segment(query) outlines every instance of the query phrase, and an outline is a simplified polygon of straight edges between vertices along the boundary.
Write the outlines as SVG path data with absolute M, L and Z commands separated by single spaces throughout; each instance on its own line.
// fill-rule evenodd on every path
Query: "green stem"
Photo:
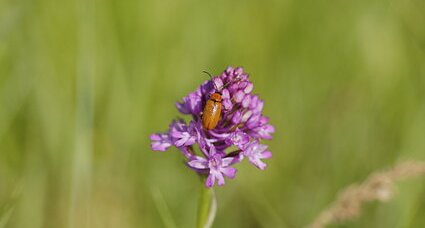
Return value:
M 214 192 L 212 188 L 206 188 L 203 183 L 203 181 L 202 180 L 202 184 L 200 187 L 200 192 L 198 208 L 197 223 L 197 228 L 210 228 L 214 220 L 217 205 L 215 196 Z M 201 179 L 204 180 L 204 178 Z

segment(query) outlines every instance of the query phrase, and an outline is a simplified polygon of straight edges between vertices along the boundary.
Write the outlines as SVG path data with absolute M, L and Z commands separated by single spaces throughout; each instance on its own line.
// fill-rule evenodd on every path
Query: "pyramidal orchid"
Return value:
M 262 112 L 264 103 L 257 95 L 253 94 L 253 84 L 241 67 L 234 68 L 228 67 L 221 75 L 213 77 L 202 84 L 193 92 L 184 97 L 181 102 L 175 104 L 180 113 L 191 116 L 189 124 L 182 119 L 175 120 L 171 123 L 167 132 L 150 135 L 152 149 L 156 151 L 165 151 L 172 146 L 181 151 L 185 158 L 187 166 L 201 175 L 206 175 L 205 186 L 210 188 L 216 184 L 220 186 L 225 184 L 225 177 L 233 179 L 237 171 L 234 166 L 245 159 L 263 171 L 267 166 L 264 160 L 272 156 L 271 152 L 267 150 L 267 146 L 261 143 L 262 139 L 270 140 L 275 130 L 269 122 L 269 118 L 263 116 Z M 222 97 L 222 106 L 221 117 L 216 127 L 211 130 L 205 129 L 202 124 L 202 111 L 212 93 L 220 93 Z

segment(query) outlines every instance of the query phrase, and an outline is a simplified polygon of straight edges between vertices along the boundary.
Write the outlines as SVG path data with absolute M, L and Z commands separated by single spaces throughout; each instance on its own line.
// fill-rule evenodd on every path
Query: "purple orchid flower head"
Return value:
M 201 175 L 207 175 L 205 185 L 209 188 L 216 184 L 220 186 L 225 183 L 224 176 L 233 179 L 237 171 L 233 166 L 246 158 L 257 168 L 264 170 L 267 166 L 262 159 L 269 159 L 272 155 L 266 145 L 259 143 L 263 139 L 270 140 L 275 130 L 268 118 L 262 115 L 262 111 L 264 103 L 258 96 L 252 93 L 253 85 L 248 76 L 241 67 L 228 67 L 222 74 L 204 82 L 193 92 L 183 98 L 181 102 L 177 102 L 176 107 L 182 114 L 191 116 L 191 121 L 187 123 L 181 119 L 174 120 L 170 125 L 168 131 L 164 133 L 157 133 L 150 136 L 152 149 L 156 151 L 166 151 L 169 147 L 173 146 L 180 150 L 185 157 L 188 167 L 192 169 Z M 202 111 L 211 94 L 217 92 L 221 94 L 223 107 L 220 120 L 215 128 L 211 130 L 205 129 L 202 124 Z M 195 144 L 199 148 L 199 152 L 195 152 Z

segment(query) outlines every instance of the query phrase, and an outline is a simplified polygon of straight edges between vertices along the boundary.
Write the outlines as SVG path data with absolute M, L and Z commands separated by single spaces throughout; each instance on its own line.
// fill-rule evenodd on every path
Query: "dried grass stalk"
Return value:
M 407 161 L 397 165 L 390 169 L 383 171 L 375 172 L 369 175 L 365 181 L 359 184 L 353 184 L 344 189 L 339 193 L 338 197 L 329 207 L 322 211 L 318 217 L 307 227 L 314 228 L 320 228 L 333 223 L 338 223 L 358 217 L 361 211 L 361 207 L 363 203 L 376 200 L 383 202 L 390 200 L 394 194 L 394 185 L 397 181 L 418 176 L 425 175 L 425 162 L 421 161 Z

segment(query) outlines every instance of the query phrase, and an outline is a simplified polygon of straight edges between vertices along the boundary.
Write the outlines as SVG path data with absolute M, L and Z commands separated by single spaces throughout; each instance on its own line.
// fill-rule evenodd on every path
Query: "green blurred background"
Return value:
M 218 212 L 214 227 L 303 227 L 334 199 L 339 190 L 353 182 L 362 181 L 369 173 L 408 159 L 425 160 L 425 2 L 421 0 L 366 0 L 352 1 L 294 0 L 256 1 L 145 0 L 111 1 L 0 0 L 0 227 L 194 227 L 199 185 L 199 178 L 184 165 L 181 154 L 175 149 L 162 153 L 151 152 L 149 144 L 149 134 L 166 130 L 170 121 L 178 115 L 174 103 L 193 90 L 208 77 L 200 72 L 206 70 L 217 75 L 229 65 L 244 66 L 255 85 L 255 90 L 265 101 L 265 113 L 276 127 L 275 138 L 267 143 L 274 154 L 266 171 L 260 171 L 246 162 L 238 166 L 237 178 L 216 189 L 218 200 Z M 387 203 L 368 203 L 359 218 L 335 227 L 425 227 L 425 182 L 423 177 L 397 184 L 396 198 Z

